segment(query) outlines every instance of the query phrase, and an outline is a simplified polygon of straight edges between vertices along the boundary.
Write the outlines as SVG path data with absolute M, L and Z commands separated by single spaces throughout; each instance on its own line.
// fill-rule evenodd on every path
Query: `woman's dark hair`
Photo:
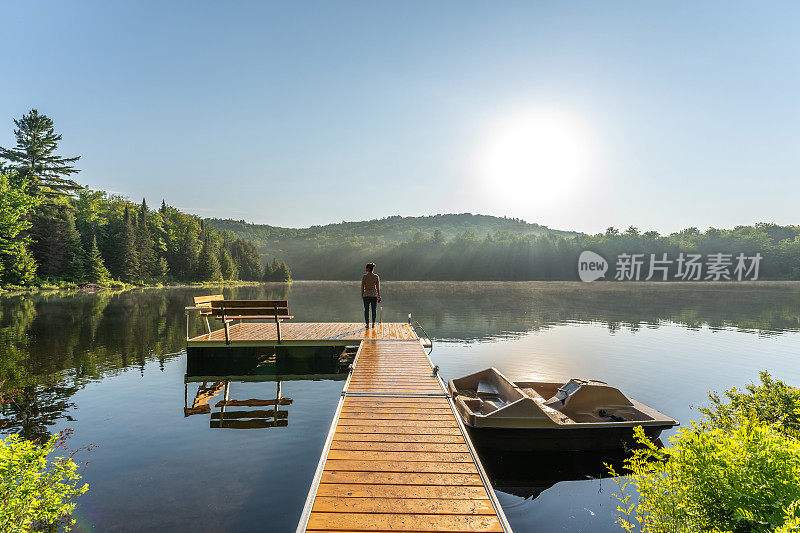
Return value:
M 374 263 L 371 262 L 366 265 L 366 269 L 370 272 L 372 272 L 373 271 L 375 267 L 375 263 Z

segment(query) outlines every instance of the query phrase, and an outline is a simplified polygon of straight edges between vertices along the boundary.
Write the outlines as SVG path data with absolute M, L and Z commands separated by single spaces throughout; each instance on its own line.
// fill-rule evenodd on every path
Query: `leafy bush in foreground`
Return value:
M 683 429 L 670 439 L 671 448 L 661 448 L 647 439 L 640 427 L 635 429 L 636 440 L 642 446 L 625 462 L 630 474 L 617 480 L 621 493 L 614 496 L 619 500 L 619 522 L 624 530 L 654 533 L 691 532 L 800 532 L 800 389 L 772 379 L 769 373 L 761 372 L 761 384 L 747 385 L 745 391 L 733 388 L 725 392 L 726 404 L 717 393 L 708 394 L 712 405 L 701 409 L 706 418 Z M 638 490 L 638 496 L 629 488 L 630 484 Z M 612 475 L 619 475 L 609 466 Z
M 22 439 L 17 435 L 9 435 L 0 441 L 0 531 L 7 533 L 27 532 L 33 530 L 56 530 L 60 526 L 68 531 L 75 522 L 69 517 L 75 506 L 74 499 L 88 490 L 88 484 L 78 485 L 81 477 L 77 471 L 79 466 L 69 457 L 47 457 L 63 444 L 57 433 L 42 445 Z
M 800 438 L 800 388 L 790 386 L 782 381 L 773 379 L 769 372 L 763 370 L 760 374 L 760 384 L 747 384 L 744 392 L 734 387 L 723 394 L 730 401 L 726 405 L 717 393 L 709 394 L 712 406 L 699 409 L 707 418 L 703 425 L 730 430 L 744 417 L 766 423 L 789 437 Z
M 731 431 L 718 428 L 704 428 L 698 425 L 683 429 L 671 441 L 671 448 L 660 448 L 646 438 L 641 428 L 636 428 L 636 438 L 642 448 L 634 451 L 626 466 L 632 473 L 618 481 L 620 488 L 620 523 L 626 531 L 645 531 L 653 533 L 692 532 L 751 532 L 774 531 L 794 519 L 800 495 L 800 441 L 787 438 L 767 425 L 753 420 L 744 420 Z M 638 502 L 626 486 L 631 483 L 639 489 Z

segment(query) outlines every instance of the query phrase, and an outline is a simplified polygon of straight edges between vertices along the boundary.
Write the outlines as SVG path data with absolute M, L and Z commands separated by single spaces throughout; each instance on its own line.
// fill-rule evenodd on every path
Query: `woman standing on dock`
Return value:
M 366 328 L 370 328 L 369 312 L 371 306 L 372 325 L 375 326 L 377 311 L 377 303 L 380 302 L 380 281 L 379 276 L 374 273 L 375 263 L 368 263 L 366 266 L 366 274 L 362 277 L 361 288 L 361 295 L 364 305 L 364 312 Z

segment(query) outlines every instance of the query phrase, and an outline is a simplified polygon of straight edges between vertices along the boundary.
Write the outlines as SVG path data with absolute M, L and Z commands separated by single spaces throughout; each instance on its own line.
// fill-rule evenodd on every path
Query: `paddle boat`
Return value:
M 630 398 L 617 389 L 601 381 L 585 379 L 571 379 L 565 382 L 541 381 L 511 381 L 493 367 L 449 382 L 448 386 L 456 407 L 476 446 L 496 450 L 523 451 L 576 451 L 606 449 L 634 445 L 633 428 L 640 425 L 650 439 L 657 439 L 662 431 L 678 425 L 677 421 L 650 407 Z

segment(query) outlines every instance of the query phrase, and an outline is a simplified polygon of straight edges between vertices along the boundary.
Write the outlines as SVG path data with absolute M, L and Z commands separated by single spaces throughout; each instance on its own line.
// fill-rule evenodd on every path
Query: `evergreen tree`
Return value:
M 239 278 L 243 280 L 254 281 L 258 281 L 262 280 L 263 274 L 260 258 L 257 249 L 253 243 L 240 239 L 236 239 L 231 245 L 231 255 L 239 271 Z
M 34 215 L 30 232 L 33 239 L 31 251 L 39 266 L 39 271 L 42 275 L 56 277 L 66 276 L 75 280 L 79 280 L 82 273 L 82 248 L 80 244 L 80 237 L 76 228 L 74 214 L 71 206 L 63 200 L 51 203 L 43 204 Z
M 14 134 L 16 138 L 16 147 L 11 149 L 0 147 L 0 158 L 6 159 L 19 172 L 19 178 L 26 181 L 31 193 L 38 196 L 55 197 L 69 195 L 82 188 L 68 176 L 80 172 L 72 166 L 81 156 L 66 158 L 54 154 L 62 137 L 54 131 L 53 121 L 45 115 L 39 113 L 35 108 L 18 120 L 14 120 L 16 127 Z
M 280 282 L 286 282 L 291 281 L 291 274 L 288 266 L 284 261 L 279 261 L 275 257 L 270 264 L 265 265 L 265 281 Z
M 198 261 L 198 266 L 196 276 L 199 281 L 222 281 L 222 275 L 219 262 L 216 254 L 208 238 L 204 238 Z
M 274 273 L 273 266 L 275 262 L 274 258 L 272 263 L 266 262 L 263 266 L 263 280 L 267 282 L 274 281 Z
M 86 256 L 85 271 L 85 275 L 87 280 L 92 282 L 99 283 L 106 281 L 110 278 L 110 274 L 104 263 L 98 247 L 96 237 L 93 236 L 91 248 Z
M 228 280 L 233 280 L 237 279 L 238 273 L 236 266 L 229 252 L 225 247 L 221 247 L 219 255 L 219 263 L 223 279 Z
M 36 261 L 30 253 L 27 248 L 21 248 L 18 253 L 5 259 L 5 265 L 3 273 L 3 279 L 5 283 L 21 286 L 25 286 L 30 285 L 35 278 L 37 267 Z
M 277 270 L 273 274 L 277 281 L 284 282 L 290 282 L 292 278 L 291 277 L 291 272 L 288 266 L 284 261 L 279 261 Z
M 167 275 L 168 271 L 168 265 L 167 260 L 163 257 L 158 257 L 154 265 L 152 272 L 153 277 L 158 278 L 162 278 Z
M 197 260 L 201 245 L 199 237 L 199 223 L 197 218 L 185 214 L 170 206 L 166 206 L 162 217 L 166 248 L 164 256 L 166 258 L 170 275 L 176 279 L 188 280 L 195 278 L 197 267 Z
M 175 270 L 170 267 L 170 270 L 183 279 L 190 279 L 195 271 L 201 247 L 200 241 L 197 233 L 193 227 L 187 225 L 182 232 L 174 258 Z
M 63 277 L 70 281 L 77 282 L 86 280 L 86 273 L 85 269 L 86 261 L 86 253 L 80 243 L 80 237 L 76 230 L 77 237 L 76 244 L 72 250 L 67 267 L 60 277 Z
M 148 208 L 144 197 L 139 210 L 138 220 L 135 231 L 135 243 L 136 253 L 138 260 L 138 279 L 143 280 L 149 279 L 158 268 L 158 259 L 155 255 L 153 241 L 147 221 Z
M 265 273 L 264 277 L 265 281 L 280 282 L 286 282 L 291 281 L 291 274 L 288 266 L 284 261 L 279 261 L 274 257 L 272 262 L 265 265 L 264 269 Z
M 118 236 L 119 242 L 118 241 L 120 266 L 119 274 L 121 279 L 127 282 L 138 281 L 138 275 L 140 270 L 136 244 L 136 232 L 132 221 L 129 207 L 126 204 L 124 213 L 121 231 Z
M 153 242 L 153 259 L 151 269 L 151 275 L 155 277 L 162 277 L 166 275 L 168 271 L 168 266 L 165 257 L 167 253 L 167 245 L 168 233 L 165 227 L 164 213 L 160 210 L 151 215 L 150 219 L 151 227 L 151 235 Z

